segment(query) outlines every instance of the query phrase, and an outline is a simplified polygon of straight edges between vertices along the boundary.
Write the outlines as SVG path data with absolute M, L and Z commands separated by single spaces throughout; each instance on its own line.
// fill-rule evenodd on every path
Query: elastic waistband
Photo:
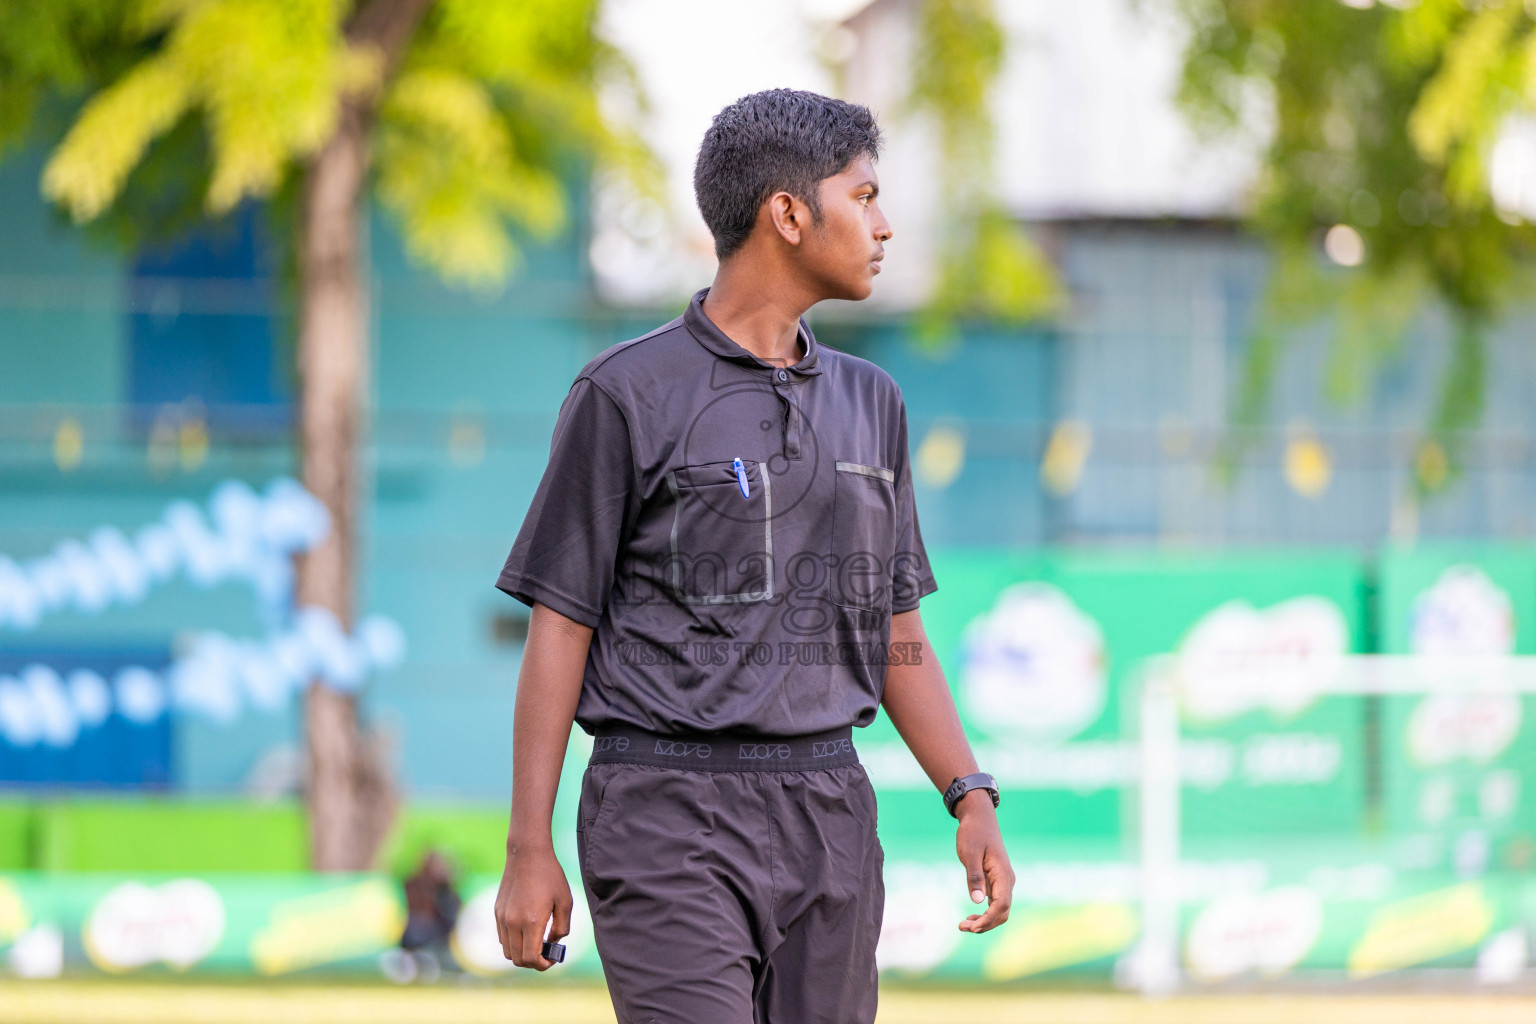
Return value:
M 848 726 L 820 733 L 789 737 L 777 737 L 738 733 L 661 734 L 629 725 L 610 725 L 597 729 L 590 763 L 629 763 L 707 771 L 800 771 L 858 765 L 857 754 L 851 742 L 852 728 Z

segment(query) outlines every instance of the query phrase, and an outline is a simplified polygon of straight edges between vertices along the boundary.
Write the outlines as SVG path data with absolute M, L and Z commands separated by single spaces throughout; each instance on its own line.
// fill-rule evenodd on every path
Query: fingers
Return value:
M 1007 911 L 995 904 L 982 914 L 976 915 L 968 915 L 958 926 L 961 931 L 978 934 L 988 931 L 1004 922 L 1007 918 Z
M 987 931 L 1005 922 L 1009 915 L 1009 905 L 1006 901 L 996 900 L 983 913 L 979 914 L 968 915 L 959 925 L 959 930 L 974 933 L 979 933 Z
M 513 863 L 511 858 L 494 906 L 497 934 L 504 956 L 517 966 L 543 971 L 556 963 L 544 957 L 542 947 L 546 939 L 557 942 L 569 934 L 573 903 L 571 888 L 553 856 L 546 856 L 543 862 Z
M 968 915 L 959 926 L 960 930 L 975 933 L 985 932 L 1005 922 L 1009 916 L 1015 875 L 1005 857 L 992 856 L 986 858 L 986 878 L 987 890 L 991 901 L 986 911 L 978 915 Z
M 545 970 L 554 964 L 542 956 L 542 944 L 546 931 L 550 926 L 554 904 L 540 914 L 519 908 L 497 906 L 495 915 L 498 934 L 504 957 L 519 967 Z M 570 911 L 569 902 L 565 902 L 564 918 L 567 931 L 560 934 L 568 934 Z M 557 922 L 560 915 L 553 914 Z
M 959 930 L 975 933 L 985 932 L 1005 922 L 1008 918 L 1011 904 L 1009 900 L 1003 899 L 995 899 L 982 914 L 968 915 L 959 925 Z
M 961 858 L 967 874 L 968 889 L 972 903 L 983 903 L 987 898 L 986 881 L 983 864 L 983 853 L 979 850 L 962 852 Z
M 505 959 L 511 960 L 513 947 L 510 940 L 509 930 L 503 920 L 502 907 L 496 906 L 493 915 L 496 925 L 498 939 Z
M 548 938 L 552 942 L 558 942 L 565 937 L 570 934 L 570 924 L 573 904 L 571 897 L 568 893 L 562 897 L 557 898 L 554 908 L 553 919 Z
M 493 912 L 498 937 L 504 957 L 509 960 L 513 960 L 520 946 L 512 921 L 514 913 L 510 905 L 508 893 L 504 884 L 494 905 Z
M 545 931 L 551 917 L 547 912 L 536 917 L 525 917 L 519 922 L 520 956 L 513 959 L 517 966 L 530 968 L 541 971 L 547 970 L 554 963 L 543 957 L 542 952 Z

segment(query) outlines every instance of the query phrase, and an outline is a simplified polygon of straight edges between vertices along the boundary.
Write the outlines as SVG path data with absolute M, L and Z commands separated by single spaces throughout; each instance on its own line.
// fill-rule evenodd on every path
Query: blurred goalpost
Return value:
M 1262 709 L 1284 708 L 1293 716 L 1335 700 L 1357 709 L 1371 736 L 1358 750 L 1369 789 L 1380 799 L 1383 763 L 1397 752 L 1387 748 L 1400 737 L 1385 726 L 1386 718 L 1401 726 L 1431 765 L 1451 765 L 1465 746 L 1474 750 L 1464 763 L 1499 754 L 1516 765 L 1497 778 L 1506 790 L 1523 775 L 1536 799 L 1536 773 L 1529 771 L 1536 752 L 1520 742 L 1521 709 L 1536 692 L 1536 656 L 1341 655 L 1322 657 L 1300 656 L 1194 659 L 1187 655 L 1164 655 L 1145 661 L 1125 712 L 1134 718 L 1139 736 L 1139 788 L 1131 805 L 1139 826 L 1134 856 L 1139 856 L 1141 935 L 1127 982 L 1151 997 L 1167 996 L 1211 980 L 1191 971 L 1193 899 L 1188 892 L 1190 859 L 1187 806 L 1192 798 L 1191 764 L 1203 722 L 1190 711 L 1216 703 L 1240 710 L 1225 721 L 1226 739 L 1240 751 L 1245 737 L 1268 737 Z M 1432 932 L 1436 906 L 1407 898 L 1397 919 L 1377 907 L 1354 911 L 1356 932 L 1333 945 L 1353 951 L 1312 972 L 1351 978 L 1395 971 L 1393 957 L 1361 953 L 1360 919 L 1375 925 L 1376 953 L 1393 943 L 1436 953 Z M 1502 919 L 1511 937 L 1504 950 L 1474 961 L 1475 947 L 1429 961 L 1486 981 L 1486 961 L 1493 960 L 1501 982 L 1530 977 L 1525 936 L 1533 932 L 1533 921 L 1507 922 L 1511 913 L 1529 915 L 1536 906 L 1536 887 L 1502 901 L 1523 904 L 1512 911 L 1492 895 L 1470 912 L 1459 894 L 1444 897 L 1446 929 L 1480 912 L 1488 921 L 1478 942 Z M 1304 935 L 1290 952 L 1265 959 L 1264 944 L 1274 947 L 1273 935 L 1246 935 L 1237 927 L 1237 944 L 1251 939 L 1260 950 L 1230 976 L 1270 978 L 1309 971 Z M 1256 860 L 1280 846 L 1307 857 L 1307 836 L 1279 836 L 1250 843 Z M 1485 874 L 1486 855 L 1472 871 L 1444 868 L 1445 886 L 1428 893 L 1435 898 Z M 1376 808 L 1374 828 L 1360 829 L 1391 840 L 1394 826 Z M 1433 777 L 1423 788 L 1426 807 L 1435 803 L 1443 779 Z M 1323 908 L 1311 933 L 1313 951 L 1330 910 Z M 1248 932 L 1276 931 L 1274 923 L 1256 920 Z M 1434 832 L 1434 825 L 1419 823 L 1420 838 Z M 1398 714 L 1385 715 L 1382 707 L 1395 700 Z M 1339 837 L 1319 831 L 1320 846 Z M 1390 924 L 1405 921 L 1395 941 Z M 1402 967 L 1413 967 L 1401 950 Z

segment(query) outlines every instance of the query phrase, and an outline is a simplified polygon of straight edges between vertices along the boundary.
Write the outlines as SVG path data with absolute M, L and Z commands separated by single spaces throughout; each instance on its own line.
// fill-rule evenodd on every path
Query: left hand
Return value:
M 974 933 L 986 932 L 1006 921 L 1009 915 L 1015 876 L 1003 843 L 995 811 L 986 791 L 976 790 L 962 797 L 956 807 L 959 820 L 956 841 L 957 854 L 966 871 L 971 900 L 976 903 L 987 901 L 989 905 L 983 913 L 968 915 L 959 925 L 959 930 Z

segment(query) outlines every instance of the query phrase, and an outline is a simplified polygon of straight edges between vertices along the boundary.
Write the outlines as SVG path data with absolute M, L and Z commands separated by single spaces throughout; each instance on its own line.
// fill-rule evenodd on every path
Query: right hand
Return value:
M 544 971 L 555 964 L 541 955 L 546 925 L 553 919 L 548 936 L 548 941 L 557 942 L 569 934 L 573 900 L 567 879 L 550 845 L 528 845 L 509 843 L 506 864 L 495 904 L 495 915 L 498 934 L 505 956 L 517 966 Z
M 974 933 L 987 932 L 1008 920 L 1016 877 L 1004 847 L 995 810 L 985 792 L 973 791 L 963 796 L 956 808 L 959 821 L 957 832 L 957 855 L 966 869 L 971 898 L 974 903 L 988 902 L 984 913 L 968 915 L 959 925 L 959 930 Z

